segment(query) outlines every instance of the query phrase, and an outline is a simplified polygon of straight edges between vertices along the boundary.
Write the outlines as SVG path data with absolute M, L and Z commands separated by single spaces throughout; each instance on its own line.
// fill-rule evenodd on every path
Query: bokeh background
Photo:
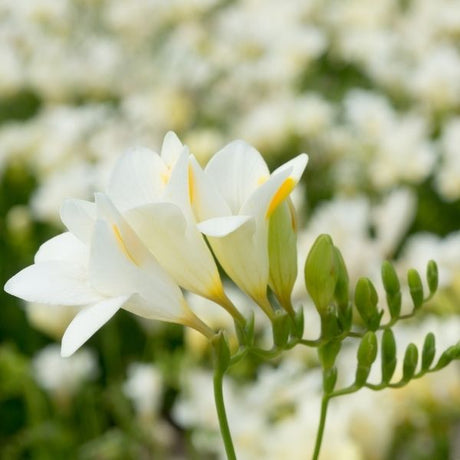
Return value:
M 409 266 L 422 270 L 432 257 L 440 266 L 440 292 L 417 319 L 397 327 L 399 353 L 411 341 L 420 344 L 428 330 L 437 334 L 439 352 L 458 341 L 460 334 L 460 6 L 459 0 L 5 0 L 0 2 L 0 278 L 2 283 L 31 261 L 40 243 L 61 231 L 58 208 L 65 197 L 91 198 L 94 191 L 103 189 L 114 160 L 129 147 L 143 145 L 158 150 L 165 132 L 174 129 L 202 163 L 228 142 L 240 137 L 257 147 L 272 168 L 305 150 L 311 160 L 295 198 L 299 214 L 299 267 L 318 233 L 329 232 L 344 254 L 353 282 L 365 275 L 379 283 L 380 262 L 391 258 L 403 278 Z M 75 311 L 22 302 L 0 293 L 0 459 L 224 459 L 214 410 L 208 349 L 198 336 L 179 327 L 142 321 L 122 311 L 70 360 L 59 358 L 59 339 Z M 373 393 L 367 390 L 332 403 L 322 458 L 350 460 L 460 460 L 460 369 L 456 362 L 442 372 L 412 383 L 402 390 Z M 231 373 L 226 388 L 230 421 L 240 459 L 308 459 L 313 446 L 321 383 L 315 354 L 295 349 L 278 362 L 262 363 L 250 359 Z M 230 319 L 209 303 L 194 297 L 189 300 L 204 319 L 216 327 L 231 327 Z M 295 291 L 296 304 L 305 306 L 307 336 L 314 336 L 319 325 L 300 279 Z M 344 384 L 354 376 L 355 351 L 351 345 L 341 353 L 340 381 Z M 229 284 L 228 291 L 243 311 L 255 308 Z M 264 340 L 267 325 L 257 316 L 259 340 Z

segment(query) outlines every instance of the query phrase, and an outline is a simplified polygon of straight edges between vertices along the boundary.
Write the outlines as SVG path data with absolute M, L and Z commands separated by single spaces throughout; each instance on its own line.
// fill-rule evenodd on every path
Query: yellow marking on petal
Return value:
M 260 176 L 257 180 L 257 185 L 259 185 L 259 186 L 266 182 L 268 180 L 269 176 L 265 175 L 266 176 Z
M 167 166 L 165 171 L 162 172 L 160 176 L 163 183 L 165 185 L 169 182 L 172 170 L 172 167 L 168 166 Z
M 270 218 L 273 213 L 280 204 L 287 198 L 294 188 L 297 182 L 292 178 L 288 177 L 282 184 L 277 191 L 273 197 L 270 203 L 266 214 L 266 218 Z
M 135 265 L 139 265 L 138 264 L 129 252 L 122 238 L 121 233 L 119 229 L 116 224 L 112 224 L 112 229 L 115 235 L 117 241 L 122 251 L 128 259 L 130 259 Z
M 193 203 L 194 200 L 196 195 L 196 186 L 193 171 L 192 166 L 193 165 L 189 164 L 188 169 L 188 188 L 190 203 Z

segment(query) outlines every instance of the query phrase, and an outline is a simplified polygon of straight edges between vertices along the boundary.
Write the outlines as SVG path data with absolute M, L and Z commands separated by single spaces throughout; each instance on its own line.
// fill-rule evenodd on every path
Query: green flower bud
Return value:
M 455 345 L 450 347 L 445 351 L 443 353 L 439 359 L 435 369 L 439 370 L 445 367 L 452 361 L 460 358 L 460 342 Z
M 427 279 L 430 292 L 432 296 L 436 291 L 438 287 L 438 268 L 436 262 L 432 260 L 431 259 L 428 263 L 427 268 Z
M 384 261 L 381 268 L 381 274 L 384 287 L 386 292 L 390 294 L 395 294 L 400 292 L 401 288 L 399 280 L 395 270 L 392 264 L 388 261 Z
M 405 353 L 403 365 L 403 381 L 409 381 L 414 376 L 417 365 L 418 359 L 418 350 L 414 343 L 410 343 L 407 348 Z
M 211 343 L 212 347 L 215 366 L 220 369 L 221 374 L 225 372 L 229 365 L 231 356 L 229 347 L 228 342 L 222 330 L 217 333 L 211 339 Z
M 396 352 L 396 344 L 393 332 L 390 328 L 386 328 L 383 333 L 382 340 L 381 368 L 382 374 L 382 382 L 386 383 L 390 382 L 396 368 L 397 363 Z
M 317 238 L 308 255 L 305 266 L 305 282 L 307 290 L 315 305 L 320 315 L 322 315 L 334 297 L 338 275 L 337 259 L 336 252 L 331 237 L 323 233 Z
M 290 333 L 291 319 L 287 313 L 278 310 L 275 314 L 272 322 L 273 336 L 274 344 L 279 348 L 283 349 L 287 343 Z
M 378 296 L 374 286 L 370 280 L 366 278 L 360 278 L 357 283 L 355 290 L 355 304 L 361 317 L 368 329 L 374 331 L 378 329 L 383 312 L 384 311 L 379 312 L 377 308 L 378 300 Z
M 386 261 L 382 264 L 381 273 L 382 279 L 386 295 L 387 302 L 390 314 L 392 318 L 396 318 L 400 315 L 401 307 L 401 288 L 399 280 L 395 270 L 393 266 L 390 262 Z
M 419 309 L 422 306 L 424 298 L 423 288 L 422 281 L 418 272 L 414 269 L 410 269 L 407 275 L 410 292 L 415 309 Z
M 422 353 L 422 370 L 428 370 L 432 363 L 434 359 L 436 351 L 435 338 L 434 334 L 430 332 L 426 336 L 424 342 Z
M 295 221 L 295 211 L 289 200 L 278 206 L 271 216 L 269 222 L 268 243 L 270 286 L 277 297 L 282 307 L 291 314 L 294 314 L 291 302 L 291 295 L 294 284 L 297 277 L 297 237 Z
M 377 355 L 378 348 L 377 339 L 374 332 L 368 331 L 362 339 L 359 346 L 357 354 L 358 365 L 356 370 L 355 385 L 360 386 L 365 384 L 370 372 L 372 365 L 376 359 Z
M 323 369 L 329 369 L 333 367 L 335 363 L 336 358 L 341 348 L 341 341 L 332 341 L 323 345 L 318 348 L 318 354 L 321 365 Z

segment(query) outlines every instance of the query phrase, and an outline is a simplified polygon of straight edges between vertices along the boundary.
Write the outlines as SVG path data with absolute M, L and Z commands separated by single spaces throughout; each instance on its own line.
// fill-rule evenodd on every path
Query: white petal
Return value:
M 263 227 L 259 229 L 254 225 L 254 220 L 250 220 L 235 231 L 223 237 L 218 238 L 214 237 L 208 237 L 212 249 L 222 267 L 228 275 L 242 290 L 255 299 L 265 298 L 269 275 L 267 230 Z
M 202 169 L 195 158 L 191 155 L 190 162 L 189 179 L 190 201 L 197 221 L 202 221 L 214 217 L 231 215 L 232 211 L 220 193 L 218 188 Z
M 179 139 L 177 135 L 174 132 L 170 131 L 165 135 L 163 142 L 161 150 L 161 157 L 165 164 L 169 167 L 173 167 L 184 148 L 184 146 Z
M 10 279 L 5 286 L 5 291 L 11 294 L 31 302 L 35 302 L 62 305 L 84 305 L 100 300 L 101 296 L 89 285 L 86 275 L 79 266 L 59 261 L 50 261 L 35 264 L 27 267 Z
M 150 308 L 148 317 L 157 318 L 157 312 L 166 309 L 173 315 L 181 314 L 183 297 L 179 288 L 159 265 L 139 240 L 136 251 L 144 250 L 145 254 L 138 258 L 139 252 L 131 252 L 118 228 L 105 221 L 97 220 L 91 249 L 90 272 L 90 278 L 97 290 L 110 297 L 134 294 L 139 294 L 147 300 Z
M 123 211 L 150 202 L 155 201 L 160 195 L 165 184 L 169 177 L 168 171 L 163 161 L 157 153 L 145 148 L 138 148 L 129 151 L 120 158 L 115 167 L 110 180 L 108 190 L 108 194 L 116 205 Z
M 216 293 L 221 286 L 216 264 L 212 255 L 202 236 L 197 229 L 194 223 L 187 223 L 180 208 L 171 203 L 155 203 L 131 210 L 126 213 L 126 217 L 142 241 L 160 263 L 174 279 L 176 283 L 189 290 L 208 297 L 211 292 Z
M 94 203 L 84 200 L 68 199 L 63 202 L 60 211 L 60 217 L 65 226 L 78 238 L 85 244 L 89 244 L 93 228 L 94 222 L 96 218 L 96 208 Z
M 188 313 L 185 301 L 182 297 L 177 299 L 177 302 L 173 303 L 169 303 L 163 299 L 164 301 L 153 303 L 152 300 L 136 294 L 130 297 L 129 301 L 123 306 L 123 309 L 139 316 L 150 319 L 175 323 L 184 323 L 184 319 L 188 317 Z
M 178 158 L 171 172 L 169 181 L 165 188 L 163 196 L 163 200 L 173 203 L 179 207 L 188 221 L 194 220 L 191 207 L 191 189 L 189 181 L 190 180 L 189 165 L 189 153 L 188 148 L 184 148 Z
M 91 247 L 91 251 L 89 269 L 89 278 L 96 289 L 105 295 L 111 297 L 131 294 L 135 292 L 136 265 L 136 261 L 128 251 L 119 233 L 118 227 L 111 225 L 107 222 L 98 219 L 95 226 Z
M 238 214 L 243 204 L 256 188 L 269 177 L 269 170 L 264 160 L 261 155 L 255 148 L 243 141 L 239 140 L 232 142 L 216 153 L 205 168 L 206 175 L 211 178 L 217 187 L 234 214 Z
M 291 169 L 290 177 L 294 180 L 296 184 L 300 179 L 308 163 L 309 158 L 307 154 L 302 153 L 281 166 L 274 171 L 273 171 L 272 175 L 285 171 L 287 169 Z
M 50 261 L 68 261 L 83 266 L 87 264 L 89 254 L 88 247 L 70 232 L 65 232 L 47 241 L 41 245 L 34 258 L 35 263 Z
M 79 348 L 96 332 L 106 323 L 107 323 L 129 298 L 129 296 L 123 296 L 121 297 L 111 298 L 103 300 L 82 310 L 77 314 L 68 327 L 65 332 L 62 339 L 61 356 L 68 357 L 74 353 Z
M 246 216 L 240 215 L 238 216 L 229 216 L 213 218 L 202 222 L 197 225 L 198 229 L 204 234 L 208 236 L 217 237 L 223 237 L 228 235 L 235 231 L 248 222 L 254 219 L 250 216 Z

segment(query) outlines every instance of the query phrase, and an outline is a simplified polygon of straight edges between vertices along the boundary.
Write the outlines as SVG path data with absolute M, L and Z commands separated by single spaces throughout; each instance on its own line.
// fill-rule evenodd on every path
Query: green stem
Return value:
M 317 460 L 319 457 L 325 426 L 329 401 L 330 400 L 329 395 L 325 394 L 322 399 L 320 420 L 317 433 L 315 444 L 315 449 L 313 455 L 312 460 Z
M 215 402 L 216 406 L 220 430 L 224 444 L 227 457 L 228 460 L 236 460 L 236 456 L 228 423 L 223 394 L 223 374 L 217 365 L 215 368 L 213 381 Z

